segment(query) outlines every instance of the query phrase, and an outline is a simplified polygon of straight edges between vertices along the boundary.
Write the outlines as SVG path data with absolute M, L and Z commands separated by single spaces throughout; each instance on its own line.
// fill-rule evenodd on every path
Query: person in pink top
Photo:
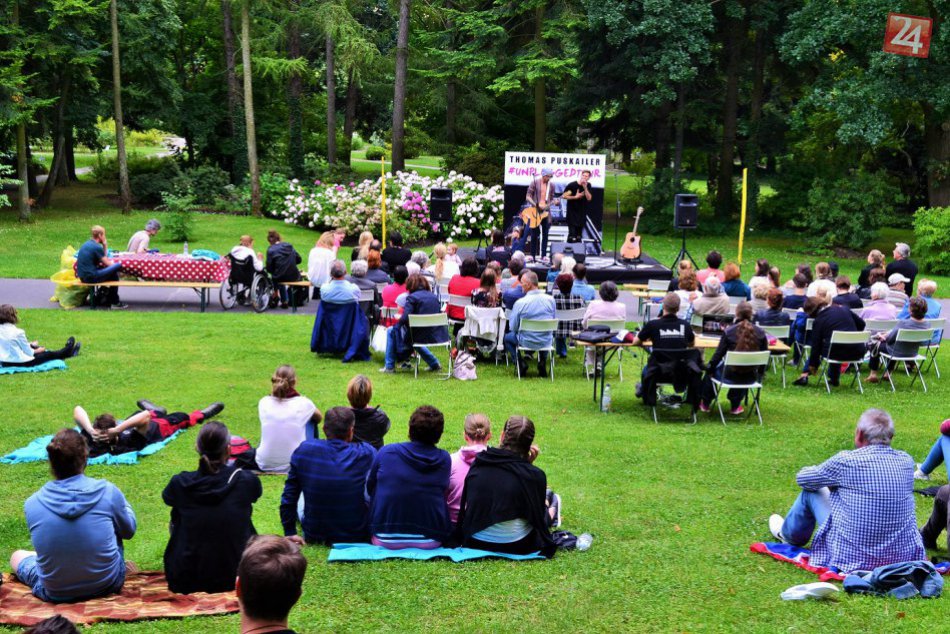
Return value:
M 464 423 L 464 438 L 466 445 L 461 447 L 458 452 L 451 454 L 451 470 L 449 484 L 445 495 L 451 521 L 453 525 L 457 522 L 465 483 L 465 479 L 476 456 L 487 448 L 487 443 L 491 438 L 490 421 L 486 414 L 475 413 L 466 415 Z
M 582 327 L 586 329 L 590 321 L 597 321 L 601 320 L 612 321 L 626 320 L 626 305 L 618 301 L 619 292 L 615 282 L 607 281 L 601 284 L 598 291 L 600 297 L 590 302 L 582 320 Z M 585 365 L 594 366 L 594 348 L 588 348 L 585 352 Z
M 408 277 L 408 272 L 405 266 L 395 266 L 393 273 L 393 282 L 385 287 L 381 293 L 382 303 L 382 307 L 387 308 L 398 308 L 397 298 L 406 293 L 406 281 Z M 388 327 L 396 324 L 397 318 L 387 318 L 380 321 L 381 325 Z
M 700 284 L 705 284 L 707 278 L 712 275 L 718 278 L 720 282 L 725 282 L 725 274 L 720 268 L 722 261 L 722 256 L 717 250 L 712 250 L 706 255 L 707 268 L 697 271 L 697 279 Z
M 898 313 L 897 308 L 887 300 L 889 289 L 885 283 L 881 282 L 877 282 L 871 285 L 870 293 L 871 301 L 865 306 L 859 316 L 864 320 L 896 320 Z
M 471 297 L 473 292 L 479 288 L 480 284 L 480 280 L 477 260 L 474 257 L 470 256 L 464 259 L 460 268 L 460 274 L 452 277 L 448 284 L 448 291 L 449 295 L 455 295 L 465 297 Z M 465 321 L 465 310 L 464 306 L 449 305 L 446 310 L 448 317 L 454 320 Z

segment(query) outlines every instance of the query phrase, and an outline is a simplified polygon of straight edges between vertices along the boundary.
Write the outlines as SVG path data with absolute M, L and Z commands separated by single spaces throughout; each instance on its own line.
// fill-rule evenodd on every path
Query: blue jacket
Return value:
M 590 285 L 584 280 L 575 280 L 572 288 L 571 295 L 583 298 L 585 302 L 590 302 L 594 300 L 596 295 L 596 291 L 594 287 Z
M 523 288 L 520 286 L 510 288 L 503 293 L 502 300 L 504 307 L 510 311 L 513 309 L 515 303 L 525 295 Z
M 370 330 L 368 320 L 358 303 L 338 304 L 320 301 L 311 337 L 311 351 L 317 353 L 343 354 L 343 362 L 370 360 L 369 343 Z
M 423 290 L 416 290 L 408 295 L 406 299 L 403 313 L 398 322 L 399 327 L 408 329 L 409 315 L 416 315 L 437 314 L 442 312 L 441 304 L 436 295 L 429 291 Z M 448 329 L 444 326 L 435 327 L 415 328 L 411 334 L 412 342 L 418 344 L 443 343 L 449 340 Z
M 81 474 L 72 477 L 48 482 L 24 503 L 25 514 L 33 545 L 37 553 L 37 563 L 40 580 L 51 600 L 67 600 L 97 595 L 121 583 L 125 575 L 125 564 L 120 541 L 134 537 L 136 529 L 136 516 L 120 490 L 109 481 L 93 479 Z
M 723 282 L 721 286 L 722 291 L 725 295 L 735 297 L 742 297 L 747 300 L 751 299 L 751 294 L 749 286 L 739 278 L 729 281 Z
M 448 537 L 452 528 L 445 496 L 448 487 L 451 469 L 451 458 L 447 452 L 432 445 L 411 441 L 386 445 L 377 454 L 366 480 L 366 493 L 370 501 L 370 531 L 372 535 L 387 534 L 421 535 L 428 539 L 443 541 Z

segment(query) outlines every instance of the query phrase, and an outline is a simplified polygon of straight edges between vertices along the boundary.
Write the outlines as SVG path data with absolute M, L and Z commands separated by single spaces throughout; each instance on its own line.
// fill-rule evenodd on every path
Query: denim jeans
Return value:
M 94 274 L 81 279 L 82 283 L 96 283 L 119 280 L 119 271 L 121 268 L 121 263 L 115 263 L 106 267 L 96 270 Z M 105 305 L 111 305 L 119 303 L 119 297 L 118 288 L 114 287 L 103 288 L 105 292 Z
M 830 512 L 830 505 L 829 501 L 830 491 L 827 487 L 823 487 L 817 491 L 810 491 L 802 490 L 785 517 L 781 533 L 788 543 L 797 546 L 803 546 L 807 544 L 815 530 L 825 522 Z
M 504 335 L 504 346 L 510 360 L 514 364 L 518 364 L 520 359 L 517 349 L 518 343 L 519 343 L 517 333 L 509 332 Z M 539 363 L 546 363 L 548 352 L 538 352 L 538 359 Z M 565 344 L 565 353 L 566 351 L 566 342 Z
M 555 340 L 556 354 L 561 357 L 566 357 L 568 353 L 568 339 L 565 337 L 556 337 Z
M 941 463 L 945 463 L 950 455 L 950 437 L 941 434 L 933 446 L 924 462 L 921 465 L 921 471 L 927 474 L 932 473 Z
M 395 336 L 395 329 L 399 326 L 394 326 L 387 329 L 387 345 L 385 355 L 385 367 L 389 369 L 394 369 L 397 360 L 396 355 L 396 348 L 394 340 Z M 440 367 L 440 363 L 433 353 L 425 347 L 421 347 L 414 349 L 431 369 L 435 369 Z

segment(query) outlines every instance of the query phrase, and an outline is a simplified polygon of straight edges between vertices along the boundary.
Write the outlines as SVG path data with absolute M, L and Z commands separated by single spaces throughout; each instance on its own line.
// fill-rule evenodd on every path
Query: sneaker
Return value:
M 562 525 L 561 508 L 561 499 L 559 495 L 548 489 L 546 496 L 547 505 L 549 512 L 549 517 L 551 517 L 551 521 L 550 528 L 558 528 Z
M 740 405 L 729 412 L 733 415 L 739 415 L 743 413 L 744 411 L 744 407 Z
M 79 355 L 81 350 L 82 344 L 81 342 L 76 342 L 72 349 L 71 356 L 74 357 Z
M 914 479 L 918 480 L 927 481 L 931 479 L 929 475 L 923 472 L 920 464 L 917 464 L 914 474 Z
M 780 515 L 776 514 L 772 514 L 768 521 L 771 534 L 778 540 L 783 543 L 788 543 L 781 531 L 784 523 L 784 518 Z
M 706 413 L 710 412 L 710 408 L 705 402 L 701 401 L 700 400 L 699 406 L 699 410 L 702 412 Z
M 635 397 L 640 398 L 644 397 L 643 396 L 643 388 L 642 383 L 637 383 L 635 387 Z
M 116 303 L 111 305 L 110 308 L 112 310 L 124 310 L 128 308 L 130 306 L 127 304 L 122 302 L 118 302 Z
M 164 417 L 167 413 L 166 409 L 157 405 L 146 399 L 141 399 L 136 402 L 136 404 L 140 409 L 155 413 L 158 417 Z
M 224 408 L 224 402 L 215 402 L 200 411 L 205 419 L 209 419 L 212 418 L 221 412 Z
M 442 367 L 439 363 L 439 365 L 433 366 L 427 366 L 426 370 L 424 371 L 431 372 L 438 372 L 442 371 Z
M 384 373 L 386 373 L 390 374 L 395 373 L 395 369 L 393 368 L 384 367 L 379 369 L 379 372 Z
M 808 378 L 809 377 L 805 376 L 799 378 L 794 381 L 793 380 L 793 385 L 800 386 L 807 386 L 808 384 Z

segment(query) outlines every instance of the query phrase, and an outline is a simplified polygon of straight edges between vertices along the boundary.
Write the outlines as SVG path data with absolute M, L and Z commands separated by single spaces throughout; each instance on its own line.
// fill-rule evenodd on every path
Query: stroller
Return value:
M 253 258 L 236 259 L 233 255 L 227 254 L 231 264 L 229 277 L 221 284 L 219 299 L 223 309 L 228 310 L 238 304 L 245 305 L 250 304 L 255 311 L 259 313 L 264 312 L 269 306 L 274 287 L 265 271 L 257 271 L 254 267 Z

